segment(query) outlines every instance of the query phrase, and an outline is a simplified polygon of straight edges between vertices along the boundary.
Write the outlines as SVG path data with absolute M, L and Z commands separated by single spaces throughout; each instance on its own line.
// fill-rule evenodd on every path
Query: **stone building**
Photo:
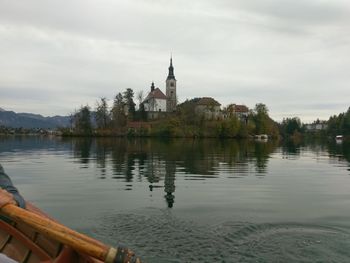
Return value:
M 226 116 L 224 117 L 230 117 L 235 116 L 242 121 L 246 121 L 248 117 L 249 113 L 249 111 L 248 107 L 244 105 L 231 104 L 227 106 L 225 113 Z
M 220 109 L 221 104 L 214 99 L 210 97 L 202 97 L 204 98 L 199 98 L 195 105 L 195 114 L 197 115 L 201 115 L 205 117 L 205 119 L 217 119 L 222 117 L 222 115 Z

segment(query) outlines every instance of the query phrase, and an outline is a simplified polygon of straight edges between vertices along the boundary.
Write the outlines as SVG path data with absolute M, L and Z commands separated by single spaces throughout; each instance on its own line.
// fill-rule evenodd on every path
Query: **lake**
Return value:
M 73 139 L 34 137 L 0 137 L 0 162 L 24 197 L 62 223 L 111 245 L 124 244 L 132 249 L 147 262 L 350 262 L 350 144 L 330 142 L 288 143 L 227 140 L 209 140 L 175 139 L 171 140 L 110 138 L 106 139 Z

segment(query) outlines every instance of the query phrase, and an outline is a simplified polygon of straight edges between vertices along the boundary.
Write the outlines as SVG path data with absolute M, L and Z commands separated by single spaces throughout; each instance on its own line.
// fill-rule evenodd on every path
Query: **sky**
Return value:
M 179 103 L 195 97 L 212 97 L 225 106 L 231 103 L 244 104 L 251 108 L 257 103 L 264 103 L 268 107 L 270 116 L 278 121 L 288 117 L 298 117 L 304 122 L 311 122 L 317 119 L 326 120 L 332 115 L 346 111 L 350 105 L 350 1 L 346 0 L 214 0 L 135 0 L 131 1 L 107 0 L 73 0 L 67 1 L 49 0 L 0 0 L 0 108 L 17 112 L 31 112 L 46 116 L 67 115 L 86 104 L 94 108 L 99 98 L 106 97 L 111 105 L 116 94 L 130 87 L 136 94 L 141 91 L 147 96 L 152 80 L 165 94 L 165 81 L 167 76 L 170 56 L 172 54 Z

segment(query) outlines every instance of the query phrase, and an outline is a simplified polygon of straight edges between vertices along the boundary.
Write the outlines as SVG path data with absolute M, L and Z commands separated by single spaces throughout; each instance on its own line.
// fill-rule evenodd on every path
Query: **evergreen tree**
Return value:
M 328 121 L 328 127 L 327 131 L 330 135 L 334 136 L 339 135 L 350 135 L 350 106 L 346 113 L 341 113 L 337 116 L 335 115 L 331 117 L 330 118 Z
M 132 119 L 135 112 L 135 104 L 133 100 L 134 96 L 134 93 L 132 89 L 128 88 L 123 94 L 124 101 L 127 108 L 128 114 L 131 119 Z
M 101 129 L 105 129 L 109 126 L 110 120 L 109 112 L 108 109 L 108 105 L 106 99 L 107 98 L 101 98 L 100 102 L 97 102 L 96 112 L 96 116 L 95 116 L 97 128 Z
M 113 104 L 111 111 L 111 114 L 112 124 L 114 128 L 121 127 L 125 126 L 126 122 L 125 110 L 125 105 L 122 94 L 120 93 L 118 93 L 115 98 Z
M 350 106 L 344 116 L 343 127 L 343 134 L 346 135 L 350 135 Z
M 291 136 L 296 133 L 300 133 L 302 130 L 302 125 L 300 119 L 296 117 L 292 118 L 289 118 L 283 119 L 281 126 L 281 131 L 285 137 Z
M 78 134 L 87 135 L 91 134 L 92 132 L 91 115 L 90 108 L 87 104 L 86 106 L 82 106 L 79 111 L 74 114 L 73 121 L 75 129 L 75 130 Z

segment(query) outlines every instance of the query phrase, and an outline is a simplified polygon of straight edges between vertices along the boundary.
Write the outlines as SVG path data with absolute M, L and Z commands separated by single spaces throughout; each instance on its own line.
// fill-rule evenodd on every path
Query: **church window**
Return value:
M 170 84 L 170 87 L 174 87 L 174 83 L 172 81 Z

